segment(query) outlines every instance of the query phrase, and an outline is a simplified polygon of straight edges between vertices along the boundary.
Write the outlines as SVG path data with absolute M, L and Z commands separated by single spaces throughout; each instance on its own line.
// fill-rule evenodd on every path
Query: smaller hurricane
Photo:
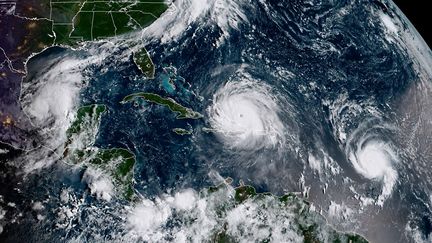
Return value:
M 378 199 L 377 204 L 379 205 L 383 205 L 384 200 L 388 198 L 391 194 L 394 186 L 397 180 L 398 174 L 394 167 L 395 163 L 398 161 L 398 157 L 394 151 L 390 143 L 381 140 L 377 134 L 364 134 L 356 143 L 349 153 L 349 158 L 356 171 L 364 177 L 368 179 L 382 182 L 383 186 L 381 194 Z
M 236 149 L 255 150 L 263 148 L 271 148 L 283 144 L 284 138 L 283 134 L 284 126 L 279 117 L 279 109 L 276 97 L 272 96 L 270 89 L 266 86 L 254 81 L 246 80 L 250 78 L 243 78 L 238 81 L 229 81 L 214 94 L 212 104 L 208 109 L 209 120 L 212 128 L 220 139 L 228 146 Z

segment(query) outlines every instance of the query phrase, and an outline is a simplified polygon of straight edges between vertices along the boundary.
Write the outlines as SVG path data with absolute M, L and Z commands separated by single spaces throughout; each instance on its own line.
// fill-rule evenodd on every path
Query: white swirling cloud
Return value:
M 395 165 L 399 160 L 398 156 L 394 150 L 391 143 L 383 141 L 380 137 L 373 133 L 369 132 L 369 133 L 364 134 L 351 145 L 352 147 L 348 149 L 348 155 L 349 159 L 357 173 L 370 180 L 379 181 L 382 183 L 382 191 L 377 200 L 377 204 L 382 206 L 384 202 L 391 194 L 398 178 L 398 174 L 395 168 Z M 353 135 L 360 136 L 359 131 Z
M 255 149 L 275 147 L 283 142 L 284 138 L 283 136 L 284 126 L 279 117 L 279 109 L 277 99 L 272 96 L 269 88 L 256 82 L 245 79 L 238 81 L 229 81 L 214 94 L 213 99 L 213 103 L 207 110 L 212 128 L 223 142 L 230 147 L 240 149 Z

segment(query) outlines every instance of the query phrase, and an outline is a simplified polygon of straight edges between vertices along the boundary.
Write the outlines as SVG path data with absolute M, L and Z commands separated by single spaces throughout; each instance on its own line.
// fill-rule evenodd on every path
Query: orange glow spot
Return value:
M 38 26 L 37 25 L 35 22 L 32 22 L 28 24 L 27 27 L 28 29 L 32 29 Z
M 3 123 L 2 121 L 4 127 L 8 127 L 13 125 L 13 121 L 12 117 L 8 115 L 3 121 Z
M 42 49 L 46 47 L 44 43 L 40 42 L 38 45 L 38 48 Z

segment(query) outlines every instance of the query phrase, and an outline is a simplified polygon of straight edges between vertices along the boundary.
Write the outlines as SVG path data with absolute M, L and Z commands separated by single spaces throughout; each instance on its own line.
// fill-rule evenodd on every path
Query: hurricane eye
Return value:
M 280 119 L 278 114 L 279 108 L 277 105 L 276 98 L 272 96 L 267 88 L 258 84 L 251 85 L 250 81 L 238 81 L 236 82 L 228 82 L 217 91 L 214 95 L 213 102 L 208 110 L 210 124 L 220 140 L 228 146 L 237 149 L 246 149 L 250 150 L 273 147 L 283 141 L 283 124 Z

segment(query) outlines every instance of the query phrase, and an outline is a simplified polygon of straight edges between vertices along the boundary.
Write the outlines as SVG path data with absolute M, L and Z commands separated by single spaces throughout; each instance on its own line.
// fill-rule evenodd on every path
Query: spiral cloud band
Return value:
M 239 149 L 248 149 L 253 150 L 263 148 L 269 148 L 277 146 L 283 142 L 283 135 L 284 127 L 278 115 L 279 111 L 276 98 L 272 96 L 269 88 L 256 82 L 245 80 L 239 81 L 229 81 L 213 95 L 213 104 L 208 108 L 208 112 L 211 126 L 221 140 L 229 147 Z
M 392 192 L 393 188 L 396 183 L 398 176 L 397 172 L 394 167 L 398 160 L 398 157 L 394 151 L 390 143 L 385 142 L 379 138 L 380 137 L 373 133 L 371 134 L 365 134 L 357 141 L 353 150 L 349 152 L 349 158 L 353 166 L 357 172 L 369 180 L 380 181 L 383 185 L 381 194 L 378 199 L 377 204 L 382 205 L 384 201 Z

